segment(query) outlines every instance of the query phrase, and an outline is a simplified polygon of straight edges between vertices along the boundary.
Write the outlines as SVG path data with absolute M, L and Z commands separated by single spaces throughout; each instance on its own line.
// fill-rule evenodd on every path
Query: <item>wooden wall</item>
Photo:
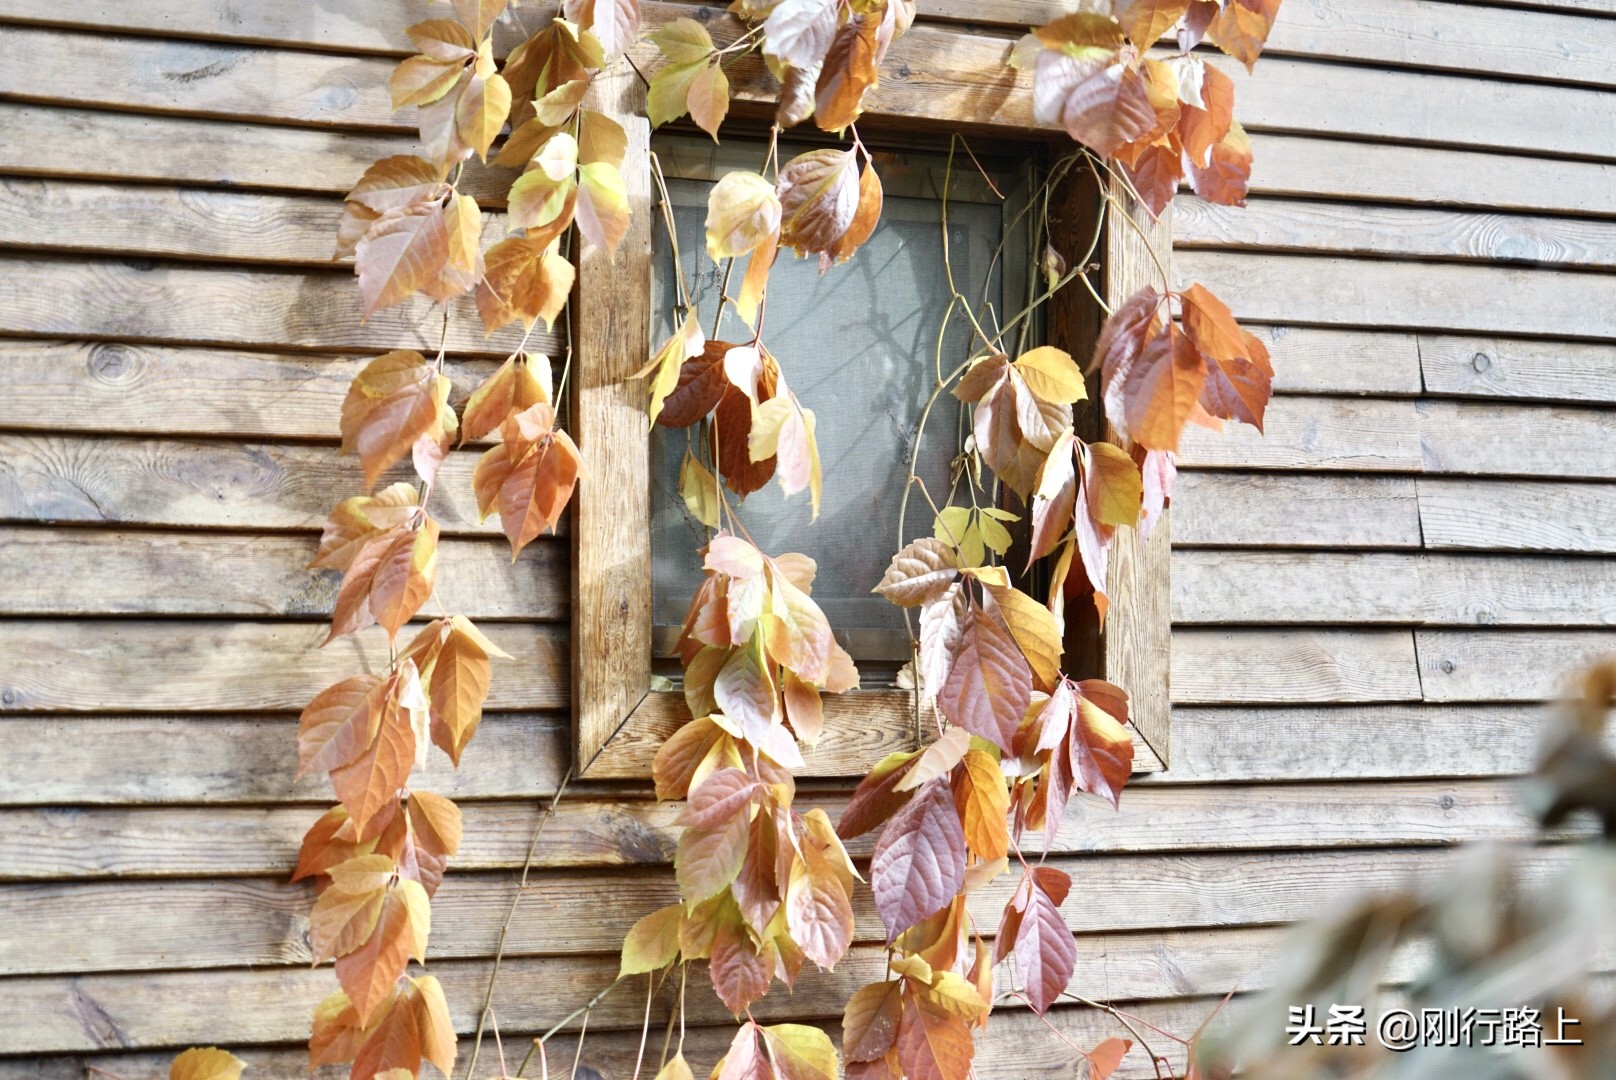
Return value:
M 1477 6 L 1422 0 L 1289 0 L 1256 76 L 1239 78 L 1239 114 L 1254 133 L 1257 193 L 1244 211 L 1177 201 L 1175 274 L 1206 283 L 1272 336 L 1280 384 L 1266 431 L 1194 440 L 1174 516 L 1173 762 L 1109 808 L 1075 806 L 1054 856 L 1083 890 L 1067 913 L 1081 941 L 1075 994 L 1126 1001 L 1158 1025 L 1187 1034 L 1225 990 L 1263 985 L 1282 925 L 1351 890 L 1438 871 L 1455 841 L 1526 834 L 1508 777 L 1529 763 L 1538 717 L 1565 669 L 1616 644 L 1616 237 L 1616 5 L 1608 0 Z M 303 570 L 324 512 L 359 476 L 333 445 L 339 398 L 361 359 L 384 347 L 436 345 L 437 323 L 419 306 L 360 324 L 354 282 L 327 261 L 341 194 L 371 159 L 409 147 L 408 123 L 389 114 L 384 84 L 406 22 L 428 15 L 426 1 L 0 0 L 0 823 L 0 1080 L 80 1078 L 90 1063 L 132 1080 L 164 1076 L 172 1049 L 199 1042 L 231 1046 L 264 1077 L 298 1073 L 310 1009 L 335 980 L 308 967 L 308 890 L 284 883 L 300 835 L 329 797 L 320 781 L 293 782 L 295 713 L 318 688 L 379 657 L 380 639 L 315 651 L 335 582 Z M 432 963 L 469 1031 L 532 830 L 566 766 L 565 548 L 543 542 L 512 568 L 501 539 L 475 524 L 460 454 L 446 479 L 445 604 L 483 618 L 516 661 L 496 670 L 494 709 L 458 775 L 434 763 L 426 784 L 465 802 L 468 844 L 435 903 Z M 570 792 L 548 827 L 514 924 L 495 1008 L 511 1044 L 563 1016 L 615 975 L 617 942 L 636 916 L 670 899 L 670 810 L 636 789 L 595 785 Z M 995 1020 L 980 1060 L 983 1078 L 1075 1075 L 1071 1053 L 1031 1017 L 1009 1010 Z M 630 987 L 596 1011 L 584 1060 L 599 1076 L 629 1076 L 644 991 Z M 881 961 L 866 943 L 832 975 L 768 997 L 760 1016 L 827 1016 Z M 921 0 L 929 19 L 996 21 L 975 39 L 1050 13 L 1044 0 Z M 460 393 L 504 353 L 462 310 L 449 335 Z M 711 994 L 692 988 L 693 1056 L 710 1064 L 731 1029 Z M 1111 1030 L 1074 1006 L 1053 1019 L 1082 1043 Z M 873 909 L 861 904 L 860 940 L 880 939 Z

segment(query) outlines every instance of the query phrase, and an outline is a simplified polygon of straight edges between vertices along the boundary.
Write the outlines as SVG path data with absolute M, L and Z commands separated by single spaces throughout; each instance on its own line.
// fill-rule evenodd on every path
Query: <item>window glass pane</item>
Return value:
M 808 492 L 785 498 L 774 481 L 742 501 L 728 495 L 750 537 L 766 552 L 802 551 L 819 563 L 813 595 L 856 658 L 907 660 L 908 640 L 902 611 L 871 591 L 898 546 L 898 510 L 914 450 L 914 429 L 936 382 L 939 358 L 945 375 L 971 354 L 969 322 L 957 312 L 937 344 L 951 296 L 943 248 L 940 197 L 946 159 L 930 155 L 878 154 L 875 163 L 887 190 L 880 227 L 852 260 L 820 274 L 817 262 L 783 250 L 771 275 L 762 338 L 804 407 L 814 410 L 825 485 L 820 517 L 811 523 Z M 708 190 L 731 168 L 756 170 L 764 147 L 740 144 L 741 150 L 667 138 L 656 145 L 668 182 L 678 236 L 680 265 L 709 335 L 724 271 L 705 252 L 704 231 Z M 688 513 L 678 493 L 678 471 L 687 444 L 697 448 L 701 430 L 657 427 L 652 434 L 654 617 L 659 627 L 678 626 L 702 573 L 696 555 L 708 532 Z M 1005 229 L 1007 203 L 993 195 L 962 155 L 948 204 L 949 259 L 958 288 L 982 312 L 982 296 L 1002 318 L 1008 293 L 1021 305 L 1021 289 L 1006 290 L 996 253 Z M 944 392 L 932 409 L 914 468 L 939 504 L 947 497 L 951 461 L 961 445 L 959 402 Z M 673 251 L 660 214 L 655 216 L 656 341 L 672 333 Z M 932 513 L 918 490 L 910 500 L 905 530 L 913 535 L 929 530 Z M 727 307 L 718 339 L 749 342 L 753 332 Z M 729 294 L 738 293 L 743 263 L 733 273 Z M 1009 252 L 1011 266 L 1024 266 L 1025 253 Z M 1014 178 L 995 177 L 1002 191 Z

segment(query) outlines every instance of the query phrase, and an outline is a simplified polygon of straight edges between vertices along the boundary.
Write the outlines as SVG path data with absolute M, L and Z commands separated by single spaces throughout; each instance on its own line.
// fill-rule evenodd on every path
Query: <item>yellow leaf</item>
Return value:
M 677 119 L 688 111 L 687 97 L 692 83 L 704 69 L 704 63 L 699 61 L 663 65 L 651 74 L 647 95 L 647 114 L 653 128 Z
M 1060 673 L 1063 630 L 1061 623 L 1050 610 L 1031 597 L 1013 588 L 990 588 L 996 606 L 1007 627 L 1031 667 L 1040 688 L 1046 690 L 1053 686 Z
M 238 1080 L 247 1065 L 229 1052 L 216 1048 L 192 1048 L 181 1053 L 170 1066 L 170 1080 Z
M 925 960 L 917 956 L 905 956 L 893 959 L 890 964 L 891 971 L 895 974 L 908 977 L 920 983 L 929 984 L 933 976 L 932 968 Z
M 699 71 L 692 81 L 687 92 L 687 107 L 695 123 L 717 141 L 718 131 L 727 113 L 729 105 L 729 87 L 727 77 L 717 61 Z
M 773 187 L 760 175 L 743 171 L 732 171 L 719 180 L 709 193 L 705 235 L 708 255 L 715 260 L 743 256 L 776 237 L 780 226 L 781 208 Z
M 706 340 L 693 311 L 674 334 L 667 339 L 645 367 L 635 374 L 634 378 L 643 378 L 653 374 L 648 407 L 649 422 L 654 424 L 661 412 L 666 398 L 677 385 L 680 370 L 685 360 L 699 355 L 705 350 Z
M 1088 462 L 1084 484 L 1092 517 L 1106 525 L 1137 525 L 1143 498 L 1143 481 L 1139 469 L 1128 452 L 1108 442 L 1088 444 Z
M 678 904 L 673 904 L 659 909 L 641 918 L 630 930 L 624 941 L 621 954 L 620 977 L 657 970 L 671 963 L 678 957 L 680 949 L 680 930 L 684 909 Z
M 502 128 L 509 114 L 512 98 L 510 87 L 500 74 L 492 73 L 485 76 L 475 75 L 462 92 L 456 111 L 456 127 L 461 137 L 478 155 L 480 159 L 486 160 L 487 151 Z
M 944 971 L 937 974 L 936 982 L 932 984 L 928 996 L 947 1011 L 968 1021 L 972 1021 L 987 1013 L 990 1007 L 972 983 L 956 972 Z
M 463 72 L 463 63 L 446 63 L 424 56 L 412 56 L 402 62 L 390 77 L 389 86 L 393 108 L 397 110 L 413 105 L 427 104 L 442 98 L 453 86 Z
M 601 113 L 586 109 L 579 112 L 578 153 L 579 162 L 586 164 L 602 161 L 620 167 L 624 159 L 627 143 L 626 131 L 614 119 Z
M 650 35 L 650 40 L 656 44 L 666 59 L 673 63 L 693 63 L 705 61 L 714 50 L 714 45 L 708 32 L 699 21 L 689 18 L 678 18 L 664 25 Z
M 579 170 L 579 192 L 576 213 L 578 229 L 587 243 L 613 254 L 628 228 L 630 214 L 625 183 L 617 167 L 608 162 L 601 161 L 583 165 Z
M 683 1055 L 679 1052 L 663 1066 L 656 1075 L 655 1080 L 694 1080 L 693 1074 Z
M 1071 356 L 1063 350 L 1049 346 L 1041 346 L 1024 354 L 1013 363 L 1034 394 L 1045 401 L 1056 404 L 1067 404 L 1086 399 L 1086 388 L 1081 370 Z
M 680 494 L 693 517 L 709 528 L 717 528 L 719 519 L 719 499 L 716 477 L 687 450 L 681 465 L 679 483 Z

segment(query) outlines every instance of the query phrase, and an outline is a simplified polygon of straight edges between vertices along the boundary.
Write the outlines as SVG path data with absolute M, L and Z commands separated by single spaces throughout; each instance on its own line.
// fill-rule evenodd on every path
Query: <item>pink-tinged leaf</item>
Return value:
M 919 622 L 919 665 L 924 693 L 927 697 L 936 698 L 947 680 L 960 647 L 963 628 L 968 608 L 965 591 L 958 582 L 950 585 L 941 595 L 922 606 Z
M 1091 364 L 1102 369 L 1102 393 L 1106 416 L 1121 437 L 1127 438 L 1127 421 L 1125 413 L 1123 390 L 1127 374 L 1142 350 L 1156 320 L 1162 297 L 1153 287 L 1146 286 L 1132 296 L 1107 319 L 1101 330 Z
M 748 1020 L 738 1031 L 727 1052 L 715 1070 L 714 1080 L 778 1080 L 765 1051 L 760 1043 L 758 1026 Z
M 682 827 L 711 828 L 722 824 L 735 815 L 747 816 L 747 809 L 759 793 L 760 785 L 743 771 L 735 768 L 724 768 L 710 775 L 690 795 L 687 806 L 675 822 Z
M 1134 749 L 1130 733 L 1126 727 L 1127 701 L 1125 693 L 1109 683 L 1098 680 L 1086 680 L 1078 685 L 1078 699 L 1070 746 L 1072 772 L 1079 789 L 1101 796 L 1118 806 L 1121 792 L 1132 772 Z
M 974 1046 L 967 1021 L 949 1010 L 929 992 L 912 990 L 904 995 L 904 1003 L 896 1045 L 897 1054 L 907 1080 L 965 1080 L 970 1075 Z
M 877 841 L 871 863 L 871 887 L 890 942 L 910 926 L 944 908 L 963 887 L 967 846 L 947 779 L 939 778 L 923 788 L 890 820 Z
M 762 662 L 759 649 L 752 644 L 734 650 L 719 672 L 712 691 L 720 709 L 738 725 L 746 739 L 755 745 L 762 745 L 771 727 L 780 720 L 779 699 L 772 679 Z
M 773 818 L 769 813 L 759 812 L 749 825 L 750 837 L 743 866 L 731 889 L 742 916 L 761 937 L 779 909 L 782 899 L 777 877 L 776 861 L 778 849 L 777 832 Z
M 1090 1070 L 1088 1080 L 1108 1080 L 1116 1070 L 1132 1046 L 1131 1040 L 1112 1037 L 1104 1041 L 1089 1053 L 1088 1058 Z
M 955 660 L 937 696 L 938 706 L 952 723 L 1009 751 L 1029 703 L 1032 687 L 1032 670 L 1014 639 L 997 616 L 973 605 L 967 609 Z
M 720 892 L 736 879 L 745 861 L 749 824 L 744 815 L 736 814 L 712 828 L 687 828 L 680 836 L 675 862 L 676 876 L 687 905 L 701 902 Z
M 852 839 L 877 827 L 886 821 L 910 800 L 910 792 L 898 790 L 898 786 L 919 755 L 919 751 L 906 753 L 896 752 L 887 756 L 861 781 L 849 801 L 837 826 L 837 835 L 844 840 Z
M 940 597 L 957 576 L 957 560 L 952 546 L 933 537 L 923 537 L 912 542 L 895 555 L 881 581 L 874 589 L 900 607 L 912 607 Z
M 733 1014 L 740 1015 L 766 993 L 772 973 L 739 920 L 726 921 L 719 926 L 713 941 L 710 971 L 714 990 L 718 997 Z
M 865 986 L 853 994 L 845 1006 L 843 1020 L 843 1053 L 849 1063 L 875 1061 L 885 1056 L 895 1043 L 903 1005 L 900 980 L 891 980 Z
M 1140 520 L 1138 527 L 1141 538 L 1148 538 L 1170 502 L 1176 479 L 1176 456 L 1168 451 L 1148 451 L 1144 455 L 1141 471 L 1143 482 L 1143 496 Z
M 1076 480 L 1075 437 L 1066 431 L 1049 452 L 1035 482 L 1032 511 L 1033 529 L 1029 551 L 1028 566 L 1054 549 L 1070 525 L 1076 498 Z
M 934 779 L 948 775 L 963 758 L 970 747 L 970 734 L 962 728 L 951 728 L 923 750 L 919 758 L 896 787 L 897 791 L 911 791 Z
M 1080 482 L 1074 515 L 1074 534 L 1080 563 L 1094 596 L 1102 625 L 1105 617 L 1107 604 L 1105 598 L 1108 585 L 1108 565 L 1110 545 L 1115 531 L 1112 527 L 1096 522 L 1088 511 L 1088 498 L 1085 488 Z
M 795 860 L 787 893 L 787 925 L 791 936 L 807 958 L 823 969 L 830 970 L 851 945 L 854 924 L 851 901 L 840 877 L 824 852 L 814 845 L 805 845 L 800 859 Z
M 1036 1012 L 1043 1015 L 1066 989 L 1075 968 L 1076 954 L 1075 939 L 1060 913 L 1058 903 L 1042 886 L 1045 882 L 1035 881 L 1030 893 L 1026 910 L 1016 931 L 1014 947 L 1016 966 L 1023 988 Z
M 1068 134 L 1104 157 L 1114 156 L 1121 148 L 1151 131 L 1156 124 L 1157 115 L 1148 95 L 1145 83 L 1137 71 L 1117 62 L 1090 74 L 1077 83 L 1062 105 L 1061 122 Z

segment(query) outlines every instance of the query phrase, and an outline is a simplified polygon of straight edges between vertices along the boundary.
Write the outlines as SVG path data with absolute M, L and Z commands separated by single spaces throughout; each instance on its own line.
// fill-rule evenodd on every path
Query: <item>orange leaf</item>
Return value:
M 1228 307 L 1198 282 L 1180 294 L 1183 330 L 1195 347 L 1209 358 L 1217 360 L 1230 360 L 1246 358 L 1250 352 L 1247 336 L 1237 323 Z
M 382 684 L 383 692 L 375 721 L 374 737 L 354 759 L 331 771 L 332 786 L 351 817 L 354 834 L 362 840 L 378 835 L 387 822 L 382 812 L 396 810 L 398 791 L 404 786 L 414 762 L 418 733 L 425 727 L 427 705 L 413 662 L 407 660 Z
M 548 362 L 541 359 L 545 376 L 542 380 L 535 372 L 530 359 L 514 357 L 505 361 L 497 371 L 478 386 L 466 403 L 461 422 L 461 436 L 464 441 L 479 440 L 500 427 L 510 416 L 523 412 L 536 404 L 549 401 L 548 378 Z
M 816 89 L 815 123 L 824 131 L 839 132 L 857 120 L 862 110 L 864 93 L 878 82 L 877 56 L 881 13 L 866 14 L 854 14 L 837 31 L 824 58 Z
M 1009 797 L 1004 776 L 997 761 L 981 750 L 969 750 L 963 758 L 964 767 L 955 779 L 953 789 L 967 844 L 973 853 L 985 860 L 1000 859 L 1008 853 L 1008 819 Z
M 1182 429 L 1196 403 L 1207 376 L 1205 359 L 1193 340 L 1171 324 L 1149 339 L 1128 370 L 1122 389 L 1129 438 L 1148 449 L 1176 451 Z
M 1090 1067 L 1089 1080 L 1109 1080 L 1133 1044 L 1131 1040 L 1113 1037 L 1104 1041 L 1087 1055 Z
M 849 999 L 844 1009 L 843 1022 L 843 1051 L 849 1063 L 874 1061 L 884 1057 L 895 1043 L 903 1005 L 900 980 L 891 980 L 864 986 Z
M 382 1007 L 391 998 L 412 954 L 421 955 L 428 927 L 428 902 L 420 885 L 414 881 L 400 880 L 387 890 L 374 932 L 360 947 L 339 958 L 336 963 L 336 975 L 352 1002 L 361 1025 L 368 1026 L 380 1017 Z
M 1225 53 L 1241 61 L 1249 70 L 1253 67 L 1265 44 L 1280 5 L 1280 0 L 1229 0 L 1207 28 L 1207 35 Z
M 377 925 L 386 892 L 397 870 L 394 860 L 385 855 L 374 854 L 357 857 L 333 866 L 330 871 L 331 883 L 319 896 L 310 915 L 310 939 L 314 962 L 318 963 L 353 951 L 368 940 Z
M 477 306 L 486 332 L 490 333 L 518 319 L 529 329 L 541 318 L 549 330 L 570 295 L 575 277 L 575 267 L 555 250 L 553 241 L 542 242 L 521 237 L 510 237 L 493 246 L 485 255 L 485 274 L 476 287 Z
M 1114 62 L 1097 68 L 1079 80 L 1066 97 L 1061 110 L 1061 122 L 1068 134 L 1104 157 L 1114 156 L 1121 148 L 1150 132 L 1156 124 L 1157 115 L 1144 82 L 1137 70 Z
M 514 465 L 504 477 L 498 489 L 498 505 L 502 526 L 512 547 L 513 557 L 546 528 L 553 532 L 579 478 L 582 461 L 576 446 L 564 431 L 555 431 Z M 502 444 L 484 458 L 506 449 L 506 444 Z
M 191 1048 L 176 1057 L 170 1068 L 170 1080 L 238 1080 L 246 1067 L 245 1063 L 226 1051 L 216 1048 Z
M 451 254 L 447 215 L 444 206 L 434 204 L 385 213 L 356 245 L 356 266 L 366 320 L 377 311 L 398 303 L 437 280 L 448 263 Z
M 313 771 L 328 772 L 355 759 L 374 739 L 383 703 L 391 687 L 373 676 L 362 674 L 344 680 L 319 693 L 302 712 L 298 734 L 299 752 L 299 777 Z
M 439 374 L 415 351 L 393 351 L 372 360 L 351 383 L 343 403 L 341 420 L 342 452 L 359 454 L 369 488 L 373 487 L 379 475 L 401 459 L 422 435 L 441 436 L 450 381 Z
M 1208 64 L 1204 66 L 1204 76 L 1200 91 L 1205 108 L 1189 105 L 1182 105 L 1178 126 L 1178 131 L 1184 151 L 1194 165 L 1205 166 L 1208 151 L 1227 136 L 1231 128 L 1234 100 L 1234 85 L 1231 79 L 1214 65 Z
M 1134 44 L 1142 51 L 1154 45 L 1161 37 L 1184 13 L 1188 6 L 1188 0 L 1118 0 L 1115 6 L 1115 15 L 1123 30 Z
M 932 999 L 930 995 L 910 988 L 903 994 L 903 1005 L 896 1042 L 897 1055 L 908 1080 L 965 1080 L 970 1073 L 974 1047 L 967 1022 Z

